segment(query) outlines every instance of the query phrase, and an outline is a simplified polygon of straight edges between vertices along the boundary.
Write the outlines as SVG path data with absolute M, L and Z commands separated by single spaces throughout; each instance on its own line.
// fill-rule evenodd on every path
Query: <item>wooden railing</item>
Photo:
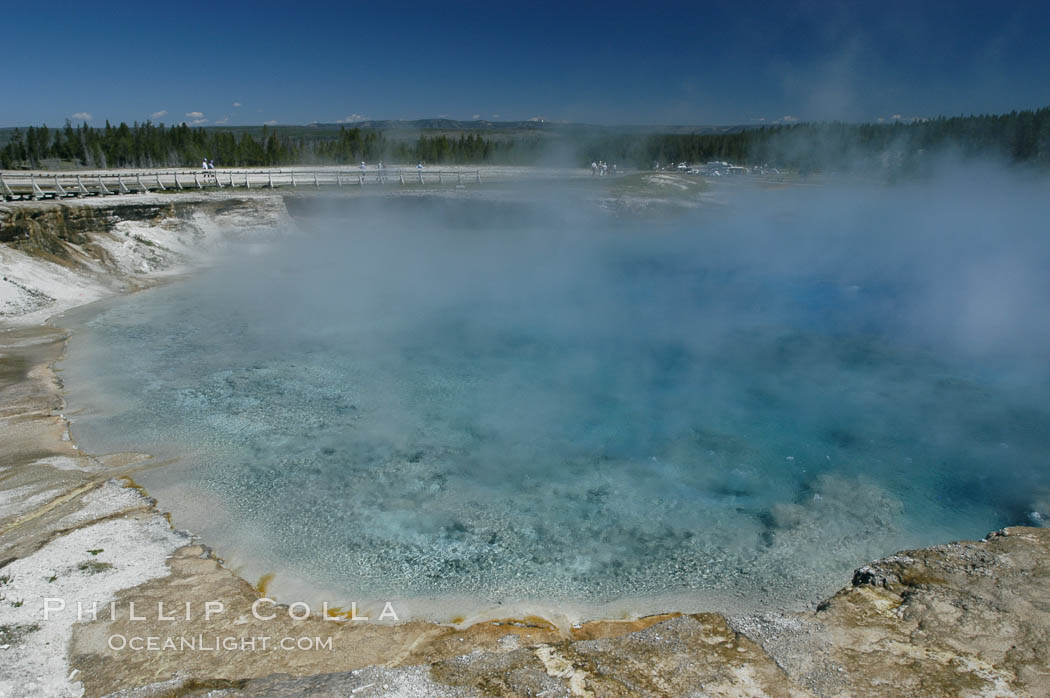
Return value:
M 385 168 L 365 170 L 347 169 L 288 170 L 153 170 L 89 173 L 25 173 L 9 172 L 0 174 L 0 196 L 8 200 L 100 196 L 163 191 L 252 188 L 301 187 L 339 187 L 379 185 L 454 185 L 481 184 L 481 170 L 435 170 L 412 168 Z

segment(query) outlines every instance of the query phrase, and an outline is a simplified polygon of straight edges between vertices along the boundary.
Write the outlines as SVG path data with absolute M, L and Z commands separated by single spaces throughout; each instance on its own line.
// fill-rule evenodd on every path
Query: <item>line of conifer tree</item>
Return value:
M 870 166 L 907 168 L 926 154 L 951 151 L 965 157 L 986 156 L 1019 163 L 1035 163 L 1050 167 L 1050 106 L 1037 110 L 1013 111 L 1008 114 L 939 118 L 909 122 L 855 124 L 838 122 L 787 124 L 746 129 L 724 134 L 653 134 L 640 138 L 629 135 L 611 135 L 588 142 L 584 151 L 587 161 L 598 159 L 647 167 L 655 163 L 699 163 L 721 161 L 749 165 L 767 165 L 804 171 L 836 170 Z
M 0 169 L 52 166 L 60 162 L 90 168 L 195 166 L 207 157 L 220 167 L 307 164 L 346 164 L 383 160 L 395 162 L 533 164 L 548 156 L 553 142 L 559 149 L 574 148 L 580 165 L 597 160 L 649 168 L 653 163 L 725 161 L 743 164 L 764 164 L 803 171 L 832 170 L 862 165 L 907 166 L 926 153 L 953 149 L 963 155 L 990 155 L 1016 162 L 1050 165 L 1050 107 L 1005 114 L 943 118 L 891 124 L 829 122 L 769 126 L 716 134 L 619 133 L 608 129 L 600 134 L 577 129 L 575 135 L 562 133 L 553 138 L 540 134 L 490 139 L 479 133 L 421 136 L 416 141 L 392 140 L 379 131 L 344 127 L 308 137 L 291 129 L 249 127 L 235 130 L 146 123 L 75 127 L 68 122 L 59 130 L 45 126 L 17 129 L 0 152 Z
M 111 125 L 107 120 L 104 128 L 93 128 L 86 125 L 73 127 L 68 121 L 63 129 L 50 129 L 46 126 L 30 127 L 23 132 L 17 128 L 5 147 L 0 150 L 0 167 L 7 169 L 22 167 L 40 167 L 52 161 L 62 161 L 89 168 L 186 166 L 198 164 L 206 158 L 231 165 L 277 165 L 297 162 L 302 155 L 288 139 L 279 138 L 276 132 L 264 126 L 258 139 L 248 132 L 242 133 L 239 139 L 233 132 L 192 128 L 185 124 L 170 126 L 143 123 Z
M 185 124 L 168 127 L 147 122 L 114 126 L 107 122 L 103 129 L 67 123 L 63 129 L 50 129 L 46 126 L 16 129 L 8 143 L 0 150 L 0 169 L 39 168 L 60 163 L 89 168 L 197 166 L 204 159 L 214 160 L 218 167 L 271 166 L 302 164 L 354 164 L 360 161 L 374 162 L 386 159 L 400 162 L 457 163 L 497 162 L 526 164 L 532 161 L 540 142 L 536 138 L 496 142 L 474 133 L 458 136 L 421 136 L 417 141 L 390 141 L 379 131 L 342 127 L 331 137 L 292 137 L 263 125 L 262 130 L 247 128 L 237 134 L 232 131 L 189 127 Z

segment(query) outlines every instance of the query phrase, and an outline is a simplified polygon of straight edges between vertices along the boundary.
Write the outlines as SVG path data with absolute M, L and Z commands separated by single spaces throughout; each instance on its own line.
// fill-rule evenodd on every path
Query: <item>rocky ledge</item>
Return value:
M 418 644 L 410 654 L 355 671 L 300 676 L 283 671 L 266 677 L 204 681 L 186 676 L 120 695 L 296 696 L 397 695 L 458 696 L 638 696 L 642 695 L 783 696 L 1050 696 L 1050 529 L 1008 528 L 976 543 L 957 543 L 895 555 L 857 570 L 852 583 L 811 613 L 727 618 L 715 613 L 653 618 L 626 624 L 592 623 L 562 638 L 556 631 L 501 624 L 463 630 L 435 629 L 410 634 Z

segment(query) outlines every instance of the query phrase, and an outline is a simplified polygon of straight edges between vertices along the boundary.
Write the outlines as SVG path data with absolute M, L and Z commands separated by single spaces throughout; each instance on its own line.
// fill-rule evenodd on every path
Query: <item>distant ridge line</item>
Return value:
M 651 125 L 641 124 L 607 125 L 576 122 L 524 120 L 512 121 L 470 120 L 459 120 L 440 118 L 426 118 L 413 120 L 364 120 L 349 122 L 313 122 L 302 126 L 307 127 L 327 128 L 350 127 L 377 130 L 394 130 L 407 128 L 425 130 L 454 130 L 458 131 L 481 130 L 495 131 L 504 130 L 568 131 L 587 130 L 638 133 L 658 132 L 663 133 L 731 133 L 753 128 L 758 128 L 766 124 L 698 125 Z

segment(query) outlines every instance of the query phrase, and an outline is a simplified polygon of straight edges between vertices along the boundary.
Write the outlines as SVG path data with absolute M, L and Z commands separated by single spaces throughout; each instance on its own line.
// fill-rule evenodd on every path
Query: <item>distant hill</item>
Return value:
M 508 131 L 559 132 L 576 133 L 583 132 L 636 134 L 641 133 L 672 133 L 705 134 L 732 133 L 756 127 L 752 125 L 603 125 L 583 123 L 539 120 L 512 121 L 460 120 L 434 118 L 414 120 L 366 120 L 349 123 L 316 123 L 308 126 L 324 129 L 347 126 L 384 131 L 412 130 L 421 131 L 489 132 Z

